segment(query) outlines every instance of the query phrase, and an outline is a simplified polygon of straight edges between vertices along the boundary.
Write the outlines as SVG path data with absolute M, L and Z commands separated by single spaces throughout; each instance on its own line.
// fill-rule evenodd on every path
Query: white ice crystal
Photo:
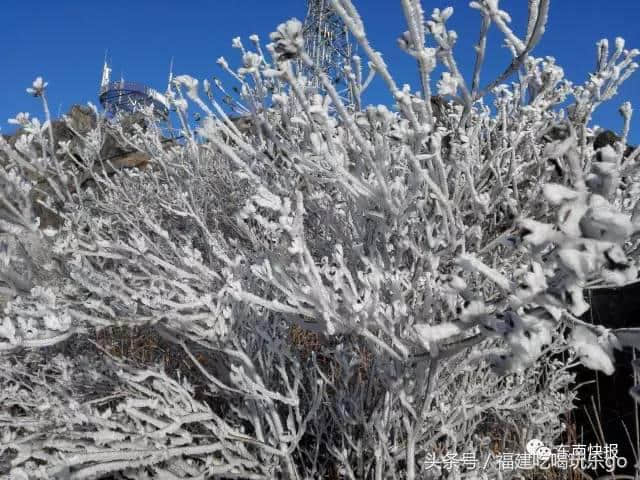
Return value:
M 313 478 L 336 467 L 343 478 L 440 478 L 422 467 L 433 446 L 452 455 L 490 453 L 487 425 L 511 438 L 532 439 L 551 445 L 564 431 L 560 416 L 573 407 L 572 376 L 565 367 L 577 357 L 588 367 L 612 373 L 614 348 L 638 343 L 639 332 L 584 325 L 579 318 L 589 310 L 585 288 L 637 281 L 638 179 L 636 163 L 623 157 L 623 141 L 594 152 L 590 119 L 635 68 L 635 52 L 618 40 L 613 53 L 601 42 L 595 73 L 581 85 L 569 82 L 553 58 L 532 57 L 547 22 L 549 0 L 530 1 L 526 33 L 515 32 L 497 0 L 474 0 L 483 20 L 473 73 L 457 61 L 457 33 L 448 28 L 453 8 L 435 9 L 429 18 L 418 0 L 400 2 L 407 21 L 399 43 L 418 68 L 411 84 L 398 83 L 368 36 L 352 0 L 332 0 L 327 3 L 357 43 L 360 56 L 342 59 L 345 67 L 324 76 L 310 47 L 318 34 L 295 18 L 279 25 L 264 48 L 256 36 L 231 41 L 239 59 L 217 61 L 225 79 L 200 80 L 184 74 L 171 78 L 166 96 L 181 131 L 164 137 L 149 107 L 109 121 L 93 109 L 88 132 L 76 125 L 68 135 L 50 116 L 44 80 L 37 80 L 29 91 L 42 103 L 45 121 L 17 114 L 18 135 L 0 142 L 0 229 L 7 248 L 0 248 L 0 419 L 0 457 L 11 458 L 10 475 L 46 478 L 130 477 Z M 499 79 L 484 78 L 483 59 L 500 60 L 486 49 L 488 31 L 500 32 L 511 55 Z M 111 158 L 113 142 L 145 159 L 144 173 L 127 165 L 104 176 L 91 169 Z M 386 86 L 390 105 L 366 105 L 373 82 Z M 623 106 L 621 139 L 630 136 L 631 109 Z M 486 479 L 513 476 L 488 465 Z M 195 109 L 201 117 L 196 128 L 186 113 Z M 76 179 L 86 173 L 96 177 L 82 185 Z
M 16 332 L 15 326 L 9 317 L 4 317 L 0 326 L 0 336 L 5 339 L 10 343 L 17 343 Z
M 576 326 L 573 330 L 569 341 L 570 345 L 574 348 L 579 357 L 582 364 L 588 368 L 601 371 L 610 376 L 614 372 L 613 357 L 613 353 L 609 348 L 605 348 L 596 335 L 584 326 Z
M 46 83 L 40 76 L 33 81 L 32 86 L 26 89 L 27 93 L 37 97 L 42 95 L 45 89 L 48 85 L 47 81 Z
M 274 49 L 279 58 L 284 60 L 295 57 L 301 52 L 304 47 L 304 40 L 302 34 L 302 23 L 298 20 L 294 18 L 284 23 L 279 25 L 276 32 L 274 32 L 270 35 L 270 39 L 274 42 Z
M 442 76 L 438 83 L 438 94 L 443 96 L 450 95 L 456 95 L 458 87 L 458 83 L 457 79 L 448 72 L 443 72 Z
M 421 339 L 425 344 L 441 342 L 462 332 L 461 326 L 450 322 L 439 324 L 435 325 L 421 324 L 414 325 Z

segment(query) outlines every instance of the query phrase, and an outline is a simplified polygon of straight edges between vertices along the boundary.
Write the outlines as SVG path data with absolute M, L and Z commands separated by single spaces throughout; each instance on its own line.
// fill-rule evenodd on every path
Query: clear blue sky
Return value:
M 165 0 L 110 0 L 106 2 L 71 0 L 3 0 L 0 22 L 0 129 L 6 133 L 13 129 L 5 121 L 21 110 L 42 117 L 39 102 L 24 92 L 38 74 L 49 82 L 48 94 L 53 114 L 64 113 L 74 103 L 97 102 L 97 93 L 105 50 L 112 61 L 113 76 L 146 83 L 164 90 L 170 59 L 174 58 L 175 74 L 187 73 L 201 79 L 221 74 L 214 60 L 223 55 L 232 65 L 238 62 L 237 51 L 231 48 L 231 38 L 240 36 L 249 44 L 247 37 L 255 32 L 266 42 L 278 23 L 294 16 L 302 20 L 306 12 L 306 0 L 191 0 L 183 5 Z M 534 53 L 538 56 L 554 55 L 570 80 L 580 83 L 595 66 L 595 42 L 601 38 L 608 37 L 612 46 L 616 35 L 625 38 L 628 48 L 640 48 L 640 0 L 552 0 L 550 20 L 545 37 Z M 381 51 L 397 79 L 419 88 L 413 61 L 397 48 L 396 39 L 406 28 L 398 0 L 354 0 L 360 10 L 375 48 Z M 473 62 L 472 45 L 477 40 L 479 14 L 468 8 L 468 0 L 424 0 L 425 10 L 452 5 L 457 10 L 449 23 L 459 34 L 457 57 L 468 77 Z M 629 79 L 616 98 L 596 114 L 595 123 L 619 130 L 621 122 L 616 110 L 623 101 L 631 100 L 636 110 L 630 138 L 635 143 L 640 143 L 640 71 Z M 507 52 L 500 45 L 501 35 L 494 29 L 490 38 L 493 43 L 483 78 L 487 81 L 491 73 L 499 72 L 508 62 Z M 521 32 L 524 27 L 527 0 L 502 0 L 501 5 L 513 14 L 514 24 Z M 367 100 L 374 103 L 391 103 L 380 81 L 373 84 Z

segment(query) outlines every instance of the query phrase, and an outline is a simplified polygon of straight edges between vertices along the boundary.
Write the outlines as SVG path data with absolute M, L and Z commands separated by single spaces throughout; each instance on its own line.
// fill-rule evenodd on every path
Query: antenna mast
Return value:
M 305 48 L 308 54 L 320 71 L 325 73 L 336 84 L 344 84 L 343 71 L 344 66 L 350 64 L 353 53 L 353 48 L 349 36 L 348 30 L 341 18 L 333 9 L 329 0 L 307 0 L 308 7 L 304 27 Z M 312 73 L 310 77 L 317 83 L 318 79 Z

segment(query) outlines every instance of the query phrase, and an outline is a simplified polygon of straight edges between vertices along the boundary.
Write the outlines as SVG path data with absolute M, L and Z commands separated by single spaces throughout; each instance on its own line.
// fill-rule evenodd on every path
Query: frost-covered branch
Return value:
M 172 478 L 222 477 L 227 478 L 444 478 L 443 468 L 426 469 L 428 458 L 449 453 L 485 456 L 493 434 L 511 440 L 511 452 L 533 437 L 550 444 L 562 433 L 561 414 L 572 407 L 570 364 L 577 362 L 610 374 L 614 349 L 637 344 L 637 331 L 612 331 L 579 319 L 588 310 L 585 289 L 597 285 L 623 285 L 637 280 L 638 232 L 637 167 L 622 148 L 631 126 L 631 107 L 623 106 L 622 140 L 603 147 L 595 144 L 589 116 L 637 67 L 620 39 L 612 56 L 601 42 L 597 72 L 582 86 L 571 85 L 553 59 L 530 56 L 543 31 L 550 2 L 530 1 L 526 36 L 518 37 L 496 1 L 472 2 L 483 14 L 476 65 L 469 83 L 462 76 L 453 50 L 458 36 L 446 26 L 453 9 L 435 10 L 426 24 L 420 1 L 402 1 L 408 28 L 398 44 L 417 61 L 419 88 L 400 87 L 367 37 L 362 20 L 350 0 L 331 1 L 362 48 L 372 70 L 366 78 L 359 58 L 347 72 L 355 103 L 345 100 L 304 50 L 302 23 L 294 19 L 279 25 L 264 49 L 256 36 L 247 47 L 239 38 L 232 41 L 241 56 L 237 68 L 223 58 L 217 62 L 236 88 L 183 75 L 174 77 L 167 96 L 183 129 L 180 141 L 163 138 L 148 109 L 112 123 L 89 107 L 83 127 L 69 115 L 68 129 L 21 114 L 14 119 L 21 129 L 11 141 L 0 140 L 0 298 L 3 310 L 0 326 L 0 452 L 12 475 L 85 477 L 121 473 Z M 154 333 L 166 361 L 141 365 L 99 341 L 101 332 L 117 331 L 132 339 L 141 328 Z M 480 77 L 488 29 L 493 24 L 503 33 L 515 59 L 505 74 L 481 88 Z M 375 74 L 382 76 L 397 105 L 363 106 L 361 95 Z M 195 107 L 204 115 L 196 131 L 187 120 Z M 440 61 L 446 70 L 434 86 L 430 75 Z M 459 465 L 452 478 L 463 478 L 471 470 Z M 494 110 L 477 100 L 491 92 Z M 521 73 L 511 86 L 502 83 L 516 69 Z M 40 80 L 32 88 L 41 97 L 46 84 Z

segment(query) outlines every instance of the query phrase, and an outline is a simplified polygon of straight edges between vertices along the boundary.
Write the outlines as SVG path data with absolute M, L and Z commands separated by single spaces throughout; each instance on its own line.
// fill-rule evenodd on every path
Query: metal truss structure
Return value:
M 326 74 L 336 84 L 344 84 L 343 71 L 344 66 L 350 64 L 353 53 L 353 49 L 348 30 L 341 18 L 332 8 L 329 0 L 308 0 L 308 7 L 304 27 L 305 49 L 318 69 Z M 312 79 L 316 76 L 312 74 Z

